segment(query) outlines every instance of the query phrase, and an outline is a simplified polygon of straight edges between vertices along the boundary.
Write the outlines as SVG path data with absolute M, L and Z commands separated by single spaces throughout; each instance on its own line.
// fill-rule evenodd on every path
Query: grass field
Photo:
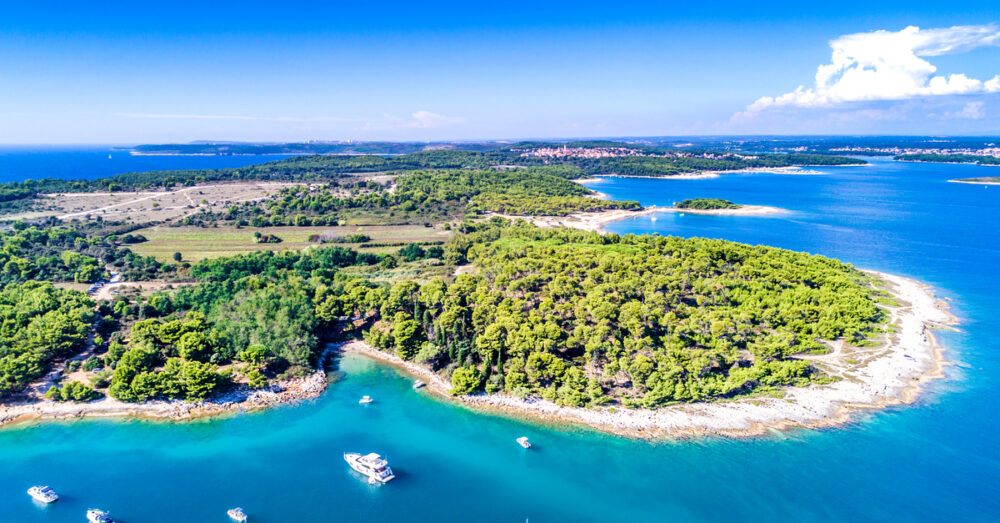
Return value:
M 309 237 L 315 235 L 332 234 L 340 236 L 356 233 L 368 234 L 372 242 L 418 242 L 447 240 L 451 233 L 438 227 L 427 227 L 420 225 L 400 226 L 360 226 L 276 227 L 256 228 L 250 227 L 238 228 L 230 226 L 213 228 L 160 226 L 141 229 L 133 233 L 145 236 L 149 241 L 128 246 L 135 252 L 144 256 L 151 255 L 164 262 L 173 262 L 173 253 L 180 252 L 185 262 L 195 262 L 205 259 L 263 250 L 279 251 L 284 250 L 298 250 L 318 243 L 309 241 Z M 282 243 L 255 243 L 254 232 L 275 235 L 282 239 Z M 398 251 L 400 246 L 357 249 L 362 252 L 381 253 Z M 361 244 L 346 244 L 325 244 L 356 248 Z
M 53 282 L 53 285 L 58 288 L 74 290 L 84 292 L 92 285 L 88 283 L 62 282 Z
M 431 260 L 419 260 L 407 263 L 402 263 L 394 269 L 383 269 L 378 266 L 357 266 L 344 269 L 346 273 L 362 276 L 374 282 L 383 282 L 393 284 L 402 281 L 414 281 L 421 284 L 425 283 L 436 277 L 448 279 L 454 274 L 455 270 L 453 266 L 445 264 L 440 260 L 433 259 Z

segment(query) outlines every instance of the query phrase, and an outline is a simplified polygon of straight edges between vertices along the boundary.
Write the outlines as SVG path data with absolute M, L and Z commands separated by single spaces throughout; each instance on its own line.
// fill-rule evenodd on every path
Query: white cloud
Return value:
M 944 115 L 950 118 L 967 119 L 971 119 L 975 120 L 983 118 L 985 115 L 985 103 L 982 101 L 968 102 L 960 111 L 948 112 Z
M 774 97 L 761 97 L 735 117 L 746 117 L 769 108 L 782 106 L 815 107 L 829 106 L 846 102 L 861 102 L 883 100 L 901 100 L 920 97 L 1000 92 L 1000 74 L 986 81 L 970 78 L 963 74 L 935 75 L 937 68 L 922 57 L 931 57 L 964 52 L 983 46 L 1000 45 L 1000 28 L 992 24 L 930 29 L 921 29 L 913 25 L 897 32 L 881 30 L 873 32 L 844 35 L 830 42 L 832 53 L 831 63 L 819 66 L 815 78 L 815 87 L 807 88 L 800 86 L 794 91 Z
M 434 128 L 457 124 L 466 121 L 461 117 L 456 117 L 446 116 L 423 110 L 419 110 L 411 114 L 411 119 L 405 119 L 390 115 L 386 115 L 387 118 L 395 121 L 398 127 L 407 128 Z

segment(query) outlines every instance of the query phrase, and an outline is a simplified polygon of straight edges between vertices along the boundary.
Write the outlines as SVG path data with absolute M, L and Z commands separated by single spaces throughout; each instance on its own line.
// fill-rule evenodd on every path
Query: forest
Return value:
M 917 154 L 910 154 L 898 155 L 894 159 L 898 161 L 928 162 L 937 163 L 965 163 L 981 165 L 1000 165 L 1000 157 L 962 154 L 941 154 L 919 153 Z
M 452 381 L 454 394 L 498 392 L 549 399 L 564 405 L 646 407 L 770 392 L 782 387 L 830 380 L 796 354 L 825 351 L 825 341 L 841 338 L 856 344 L 868 343 L 886 320 L 870 278 L 835 259 L 715 240 L 606 235 L 565 229 L 549 230 L 489 215 L 533 216 L 640 207 L 638 202 L 603 200 L 573 180 L 611 168 L 626 174 L 665 175 L 704 169 L 738 169 L 753 165 L 855 162 L 834 156 L 782 155 L 700 157 L 634 156 L 559 159 L 521 156 L 523 149 L 512 147 L 485 151 L 432 150 L 396 156 L 306 156 L 242 168 L 125 174 L 102 180 L 21 182 L 0 188 L 7 202 L 44 190 L 118 190 L 232 179 L 312 180 L 311 184 L 281 189 L 261 201 L 234 203 L 221 211 L 200 210 L 178 220 L 178 224 L 249 226 L 377 223 L 438 224 L 451 235 L 447 242 L 376 242 L 359 230 L 330 242 L 361 243 L 359 250 L 321 244 L 301 251 L 260 251 L 187 262 L 164 263 L 132 253 L 129 247 L 146 239 L 129 223 L 35 221 L 10 223 L 0 234 L 0 315 L 0 395 L 16 393 L 66 358 L 92 346 L 93 356 L 66 364 L 66 371 L 82 367 L 89 372 L 89 382 L 71 381 L 52 388 L 47 395 L 52 401 L 88 401 L 104 393 L 128 403 L 159 399 L 203 400 L 235 387 L 255 389 L 313 372 L 328 340 L 361 336 L 375 347 L 427 366 Z M 157 291 L 115 294 L 95 305 L 85 294 L 36 281 L 88 283 L 107 278 L 112 271 L 131 281 L 183 282 Z M 696 199 L 678 203 L 696 208 L 737 205 L 726 200 Z M 640 154 L 667 154 L 657 147 L 634 146 Z M 281 238 L 257 231 L 257 242 L 276 242 Z M 376 181 L 353 173 L 385 173 Z M 603 141 L 582 146 L 606 147 Z
M 51 283 L 31 281 L 24 283 L 9 283 L 0 290 L 0 373 L 0 395 L 17 390 L 45 374 L 54 360 L 74 355 L 85 347 L 88 335 L 95 320 L 94 303 L 83 293 L 56 288 Z
M 229 207 L 225 212 L 201 212 L 189 218 L 188 223 L 210 224 L 225 221 L 256 227 L 283 226 L 337 225 L 342 222 L 360 221 L 367 224 L 407 224 L 459 220 L 489 213 L 525 216 L 531 215 L 560 216 L 572 213 L 613 209 L 640 209 L 639 203 L 634 201 L 613 201 L 594 198 L 592 191 L 569 179 L 580 176 L 580 170 L 570 165 L 506 170 L 417 170 L 400 173 L 391 183 L 383 184 L 372 181 L 335 181 L 316 187 L 299 186 L 282 189 L 265 203 L 249 202 Z
M 674 207 L 681 209 L 707 210 L 728 209 L 737 209 L 743 207 L 728 200 L 713 198 L 697 198 L 695 199 L 687 199 L 674 203 Z
M 79 227 L 68 227 L 55 220 L 35 226 L 23 222 L 15 222 L 9 230 L 0 230 L 0 283 L 40 280 L 58 282 L 92 283 L 109 277 L 109 266 L 129 280 L 143 280 L 166 276 L 176 270 L 175 266 L 163 264 L 150 257 L 139 256 L 123 246 L 138 239 L 128 234 L 124 236 L 91 234 Z
M 626 406 L 655 407 L 677 401 L 697 401 L 765 391 L 781 385 L 801 385 L 827 379 L 795 354 L 826 350 L 823 341 L 842 337 L 857 344 L 876 333 L 885 318 L 867 276 L 847 265 L 827 258 L 766 247 L 755 247 L 725 241 L 652 236 L 617 236 L 563 229 L 540 229 L 521 223 L 510 226 L 496 221 L 468 227 L 446 247 L 446 256 L 474 264 L 478 271 L 449 282 L 439 279 L 420 286 L 409 281 L 395 284 L 378 310 L 379 321 L 364 336 L 373 345 L 451 376 L 455 394 L 502 391 L 519 396 L 536 396 L 573 406 L 620 403 Z
M 200 262 L 191 268 L 191 275 L 203 283 L 183 287 L 171 293 L 161 292 L 136 302 L 120 296 L 107 305 L 105 313 L 118 322 L 118 334 L 112 334 L 103 363 L 114 372 L 108 394 L 123 401 L 144 401 L 152 398 L 197 401 L 236 385 L 258 388 L 266 386 L 270 380 L 305 376 L 315 367 L 322 343 L 336 333 L 334 325 L 341 316 L 359 314 L 382 296 L 374 285 L 363 279 L 339 275 L 336 270 L 351 265 L 379 263 L 383 257 L 335 247 L 299 251 L 257 252 Z
M 234 386 L 265 387 L 273 380 L 306 375 L 315 367 L 323 343 L 338 336 L 360 335 L 376 347 L 430 367 L 452 381 L 455 394 L 501 391 L 518 396 L 536 396 L 573 406 L 619 405 L 651 408 L 675 402 L 709 400 L 770 391 L 780 387 L 829 380 L 796 354 L 825 350 L 824 340 L 840 338 L 859 344 L 876 334 L 885 318 L 869 278 L 846 264 L 818 256 L 716 240 L 606 235 L 566 229 L 540 229 L 525 223 L 495 219 L 461 224 L 456 235 L 434 254 L 417 246 L 405 246 L 394 256 L 359 253 L 342 247 L 319 247 L 297 252 L 257 252 L 202 261 L 190 268 L 190 275 L 201 283 L 147 296 L 117 297 L 100 305 L 95 341 L 104 368 L 91 385 L 123 401 L 176 398 L 195 402 Z M 81 292 L 56 290 L 48 283 L 9 284 L 0 298 L 6 318 L 17 318 L 17 327 L 0 344 L 4 391 L 14 390 L 41 374 L 52 360 L 79 351 L 96 317 L 91 303 Z M 435 255 L 453 265 L 474 265 L 475 273 L 420 284 L 406 278 L 388 285 L 341 272 L 346 267 L 410 262 Z M 92 397 L 85 385 L 67 385 L 51 394 L 61 400 Z M 37 339 L 40 347 L 16 342 L 24 338 Z M 27 302 L 37 304 L 27 315 L 21 312 Z

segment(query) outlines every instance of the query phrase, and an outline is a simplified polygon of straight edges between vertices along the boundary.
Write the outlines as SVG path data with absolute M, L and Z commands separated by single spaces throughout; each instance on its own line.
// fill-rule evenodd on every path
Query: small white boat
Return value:
M 97 509 L 89 509 L 86 513 L 87 518 L 89 523 L 114 523 L 114 521 L 107 512 Z
M 416 390 L 421 388 L 425 386 L 425 382 L 424 382 L 420 380 L 416 380 L 413 384 L 413 389 Z
M 44 503 L 51 503 L 59 499 L 59 497 L 54 490 L 47 486 L 33 486 L 26 491 L 35 500 Z
M 516 439 L 517 443 L 526 449 L 531 448 L 531 444 L 528 439 L 527 437 L 520 437 Z
M 358 453 L 344 453 L 344 459 L 352 469 L 368 477 L 369 484 L 384 484 L 391 480 L 395 477 L 386 460 L 376 453 L 370 453 L 366 455 L 362 455 Z
M 374 401 L 369 395 L 365 395 L 359 400 L 359 404 L 369 404 L 373 402 Z
M 247 521 L 247 516 L 240 507 L 236 507 L 227 511 L 227 515 L 233 520 L 242 523 Z

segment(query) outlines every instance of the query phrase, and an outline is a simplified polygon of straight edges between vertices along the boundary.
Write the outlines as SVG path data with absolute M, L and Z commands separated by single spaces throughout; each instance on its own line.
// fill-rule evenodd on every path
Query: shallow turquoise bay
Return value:
M 659 214 L 610 224 L 609 231 L 716 237 L 807 251 L 926 281 L 951 301 L 962 330 L 938 335 L 956 363 L 915 405 L 860 415 L 855 423 L 835 429 L 790 431 L 752 440 L 705 439 L 655 443 L 627 440 L 576 427 L 547 427 L 472 411 L 412 390 L 407 376 L 360 356 L 343 357 L 326 393 L 315 401 L 263 412 L 181 423 L 98 420 L 33 423 L 0 429 L 0 521 L 82 521 L 86 507 L 107 508 L 120 522 L 227 521 L 225 509 L 241 505 L 253 521 L 529 521 L 906 520 L 996 520 L 1000 515 L 1000 456 L 997 433 L 1000 285 L 996 272 L 1000 264 L 1000 188 L 946 183 L 949 178 L 995 175 L 996 168 L 898 163 L 876 160 L 872 166 L 825 168 L 822 176 L 740 174 L 700 180 L 607 179 L 590 186 L 615 198 L 662 205 L 685 198 L 714 197 L 791 209 L 793 213 L 760 217 L 738 217 Z M 344 451 L 378 452 L 388 457 L 398 478 L 385 487 L 372 487 L 348 469 L 341 456 Z M 51 484 L 63 497 L 51 507 L 36 507 L 24 492 L 31 484 Z M 536 446 L 525 452 L 513 439 L 526 434 Z M 376 397 L 370 407 L 356 404 L 363 393 Z

